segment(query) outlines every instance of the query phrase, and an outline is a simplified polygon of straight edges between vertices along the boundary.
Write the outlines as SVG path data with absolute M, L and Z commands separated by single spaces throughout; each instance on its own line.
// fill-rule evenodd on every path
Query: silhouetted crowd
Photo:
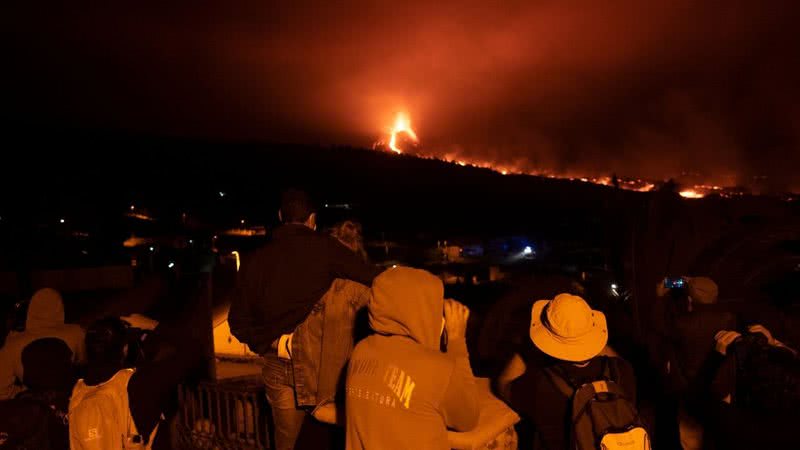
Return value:
M 800 448 L 800 438 L 793 426 L 800 418 L 800 360 L 796 351 L 763 325 L 732 313 L 720 301 L 716 283 L 707 277 L 670 277 L 658 282 L 652 320 L 638 337 L 647 357 L 633 358 L 608 344 L 616 323 L 581 288 L 529 293 L 521 316 L 507 317 L 527 324 L 497 349 L 504 367 L 490 377 L 475 377 L 466 339 L 471 310 L 457 300 L 446 298 L 442 279 L 424 270 L 399 266 L 382 269 L 368 263 L 358 223 L 344 220 L 329 233 L 318 232 L 314 205 L 306 193 L 294 189 L 283 192 L 279 215 L 283 225 L 276 229 L 270 242 L 245 258 L 232 295 L 228 318 L 232 334 L 259 356 L 266 398 L 271 410 L 273 448 L 420 449 L 475 448 L 524 448 L 558 450 L 680 448 L 687 449 Z M 175 406 L 175 388 L 201 360 L 204 331 L 195 328 L 200 311 L 196 304 L 181 324 L 161 324 L 141 315 L 103 318 L 85 329 L 64 323 L 64 304 L 57 290 L 41 289 L 29 301 L 24 331 L 10 331 L 0 351 L 0 449 L 152 449 Z M 327 442 L 305 442 L 320 430 Z

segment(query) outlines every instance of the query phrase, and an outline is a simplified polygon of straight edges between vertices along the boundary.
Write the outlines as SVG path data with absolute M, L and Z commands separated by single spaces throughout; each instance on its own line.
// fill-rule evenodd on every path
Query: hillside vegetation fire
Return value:
M 415 151 L 412 156 L 427 159 L 434 159 L 463 166 L 467 166 L 488 169 L 504 175 L 526 175 L 569 180 L 608 186 L 615 186 L 629 191 L 648 192 L 654 190 L 661 181 L 638 179 L 619 178 L 615 181 L 610 177 L 593 177 L 571 174 L 556 174 L 543 170 L 537 171 L 525 170 L 511 165 L 475 159 L 454 153 L 447 153 L 439 155 Z M 416 146 L 421 142 L 411 125 L 409 114 L 402 112 L 397 112 L 393 126 L 388 129 L 387 137 L 376 142 L 372 148 L 392 152 L 396 154 L 409 154 L 406 150 L 400 147 L 402 137 Z M 685 187 L 679 191 L 680 196 L 687 199 L 697 199 L 702 198 L 712 193 L 727 198 L 743 194 L 741 191 L 708 184 Z

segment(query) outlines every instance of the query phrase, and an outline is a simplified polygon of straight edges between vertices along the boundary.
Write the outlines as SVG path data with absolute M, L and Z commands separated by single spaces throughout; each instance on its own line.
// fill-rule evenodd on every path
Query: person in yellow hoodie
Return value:
M 476 385 L 469 363 L 465 335 L 469 310 L 458 302 L 443 299 L 444 288 L 441 280 L 426 271 L 398 266 L 386 271 L 374 280 L 368 308 L 369 324 L 375 333 L 356 344 L 349 364 L 346 385 L 346 446 L 347 450 L 376 449 L 386 450 L 399 449 L 448 449 L 447 430 L 469 431 L 477 425 L 479 414 Z M 440 351 L 443 330 L 447 336 L 446 353 Z
M 62 298 L 58 291 L 50 288 L 45 288 L 37 291 L 32 297 L 28 306 L 27 317 L 24 331 L 10 334 L 7 338 L 5 344 L 0 350 L 0 400 L 8 399 L 25 390 L 23 383 L 23 375 L 22 353 L 26 346 L 39 339 L 46 338 L 56 338 L 64 341 L 72 352 L 73 362 L 77 364 L 85 363 L 84 330 L 78 325 L 64 323 L 64 307 Z

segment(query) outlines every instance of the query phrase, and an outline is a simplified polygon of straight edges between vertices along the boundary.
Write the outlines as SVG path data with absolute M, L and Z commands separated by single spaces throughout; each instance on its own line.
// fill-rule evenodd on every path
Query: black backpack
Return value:
M 571 400 L 571 408 L 569 428 L 569 450 L 614 450 L 618 449 L 633 450 L 647 450 L 651 449 L 649 436 L 635 406 L 628 399 L 619 384 L 619 372 L 616 358 L 602 357 L 603 370 L 600 379 L 580 384 L 571 378 L 564 368 L 557 365 L 545 369 L 547 376 L 558 390 Z

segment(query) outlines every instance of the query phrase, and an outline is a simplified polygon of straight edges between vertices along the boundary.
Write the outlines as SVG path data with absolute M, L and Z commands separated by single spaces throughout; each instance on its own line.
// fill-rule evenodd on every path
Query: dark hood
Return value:
M 376 333 L 388 336 L 392 335 L 405 336 L 430 349 L 439 349 L 443 313 L 444 291 L 441 280 L 427 271 L 404 267 L 397 267 L 384 272 L 375 279 L 372 285 L 373 294 L 368 307 L 370 325 Z

